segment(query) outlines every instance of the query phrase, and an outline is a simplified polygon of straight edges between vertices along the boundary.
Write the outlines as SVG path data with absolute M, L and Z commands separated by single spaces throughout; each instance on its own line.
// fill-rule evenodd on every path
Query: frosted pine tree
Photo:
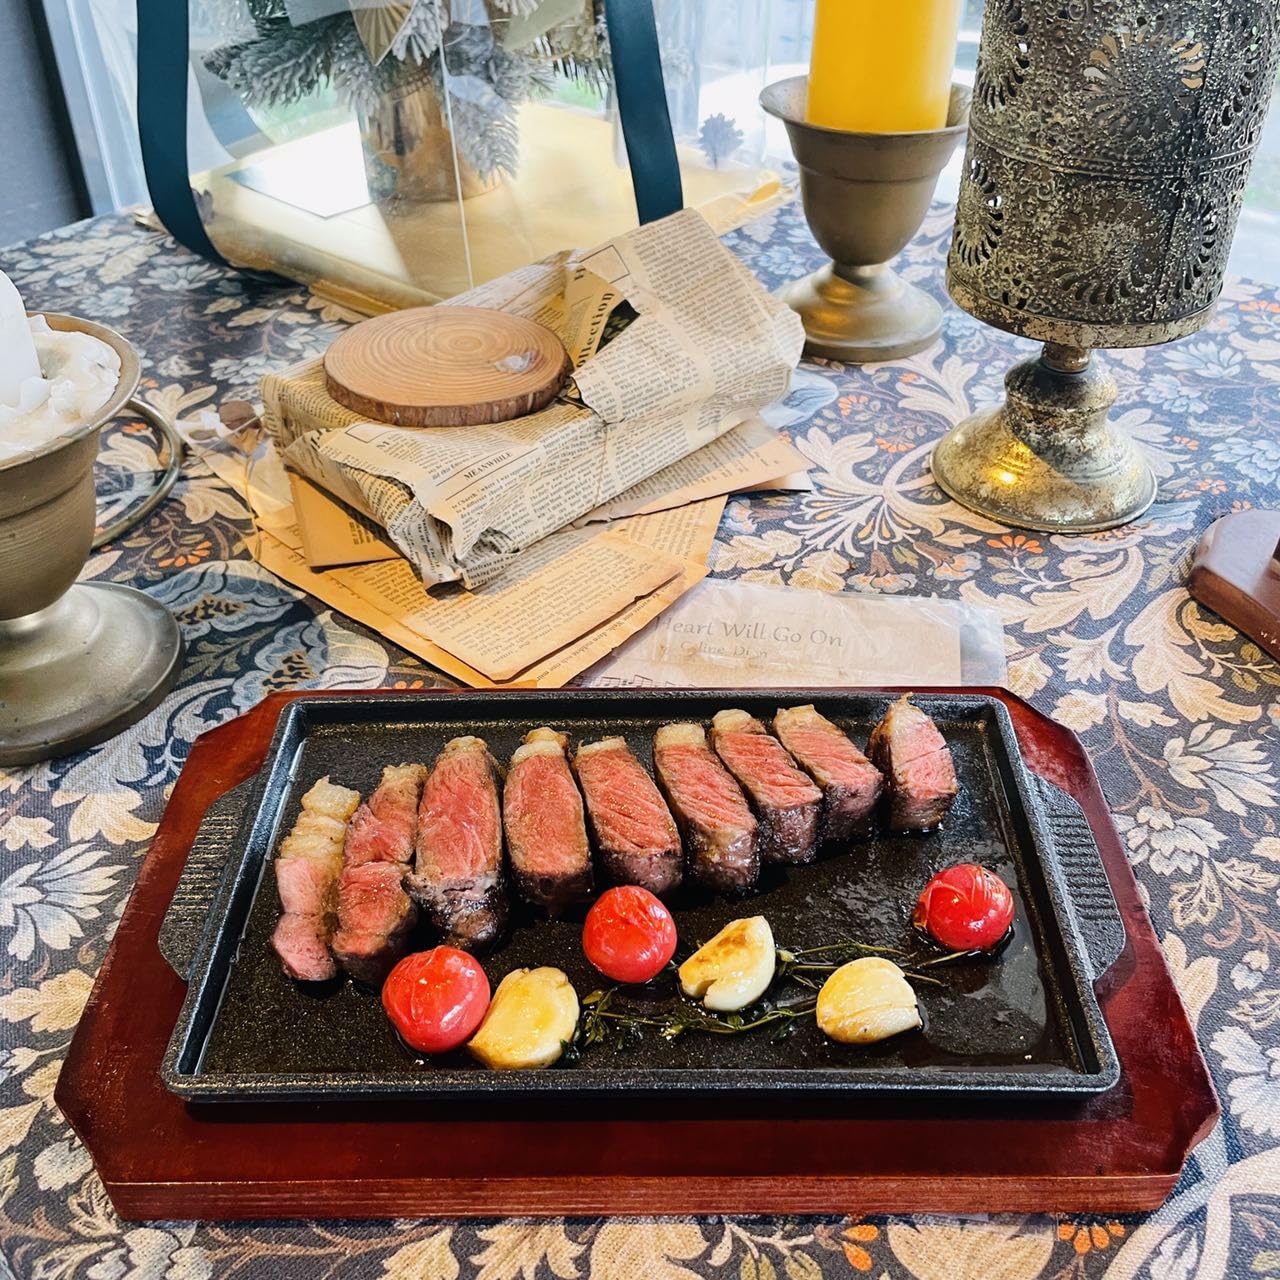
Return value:
M 419 64 L 426 64 L 438 52 L 449 18 L 445 0 L 417 0 L 391 43 L 391 56 L 401 62 L 410 61 Z
M 506 42 L 509 27 L 535 14 L 540 0 L 390 0 L 371 17 L 392 32 L 388 45 L 371 52 L 351 11 L 332 12 L 332 4 L 317 5 L 311 0 L 207 0 L 210 8 L 223 4 L 240 35 L 205 55 L 205 66 L 231 86 L 249 107 L 285 106 L 329 87 L 349 105 L 370 109 L 382 99 L 400 95 L 429 82 L 442 92 L 447 78 L 454 140 L 462 157 L 481 178 L 514 173 L 518 158 L 516 107 L 549 91 L 557 71 L 602 87 L 610 75 L 600 0 L 582 0 L 580 13 L 510 49 Z M 307 19 L 308 9 L 325 15 Z

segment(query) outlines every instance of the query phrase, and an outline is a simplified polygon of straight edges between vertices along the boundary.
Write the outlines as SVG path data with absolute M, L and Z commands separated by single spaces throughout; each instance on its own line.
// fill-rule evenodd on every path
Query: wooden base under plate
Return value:
M 86 1144 L 118 1213 L 126 1219 L 647 1214 L 1028 1211 L 1131 1211 L 1156 1207 L 1169 1194 L 1190 1151 L 1213 1127 L 1219 1107 L 1199 1047 L 1162 956 L 1091 766 L 1076 736 L 1003 691 L 981 689 L 1007 703 L 1029 768 L 1075 797 L 1090 821 L 1129 935 L 1126 948 L 1097 989 L 1124 1071 L 1117 1088 L 1084 1104 L 822 1102 L 817 1104 L 780 1097 L 698 1104 L 618 1099 L 575 1107 L 388 1103 L 338 1106 L 187 1105 L 163 1089 L 157 1072 L 185 990 L 157 950 L 157 933 L 199 822 L 213 800 L 259 768 L 287 694 L 278 694 L 194 744 L 72 1042 L 54 1097 Z

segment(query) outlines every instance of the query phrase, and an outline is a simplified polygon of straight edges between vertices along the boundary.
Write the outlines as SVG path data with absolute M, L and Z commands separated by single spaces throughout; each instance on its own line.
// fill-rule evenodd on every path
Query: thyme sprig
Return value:
M 940 956 L 924 959 L 914 963 L 913 967 L 919 969 L 950 963 L 959 960 L 980 958 L 984 953 L 972 949 L 966 950 L 953 951 Z
M 918 959 L 900 948 L 871 945 L 848 939 L 810 948 L 778 948 L 773 990 L 792 984 L 815 994 L 784 1002 L 766 997 L 744 1012 L 718 1015 L 681 998 L 672 1009 L 654 1013 L 619 1006 L 615 999 L 622 989 L 616 986 L 592 992 L 582 999 L 579 1021 L 572 1041 L 565 1045 L 562 1063 L 576 1062 L 584 1051 L 603 1044 L 619 1052 L 639 1043 L 646 1030 L 655 1030 L 669 1043 L 686 1034 L 739 1035 L 771 1028 L 767 1038 L 771 1043 L 788 1037 L 802 1022 L 814 1016 L 823 978 L 850 961 L 869 954 L 892 955 L 911 981 L 945 985 L 937 978 L 919 971 L 926 968 L 972 957 L 973 952 L 954 952 L 944 955 Z M 674 963 L 664 971 L 664 977 L 675 974 Z
M 877 954 L 902 958 L 896 961 L 909 979 L 945 986 L 939 979 L 920 973 L 921 969 L 975 956 L 975 952 L 954 952 L 932 958 L 916 959 L 900 948 L 885 946 L 874 946 L 850 940 L 843 940 L 822 946 L 803 949 L 778 948 L 775 978 L 780 980 L 785 978 L 813 989 L 820 989 L 821 984 L 800 975 L 811 973 L 828 975 L 852 960 L 864 954 Z
M 800 1020 L 813 1016 L 817 1001 L 808 999 L 786 1003 L 760 1002 L 745 1014 L 735 1013 L 719 1016 L 691 1004 L 682 1002 L 669 1011 L 654 1015 L 614 1008 L 614 998 L 620 988 L 613 987 L 592 992 L 585 997 L 576 1035 L 569 1048 L 578 1054 L 595 1045 L 608 1043 L 617 1051 L 635 1043 L 644 1028 L 654 1028 L 670 1043 L 688 1032 L 718 1035 L 739 1035 L 772 1026 L 771 1041 L 784 1038 Z

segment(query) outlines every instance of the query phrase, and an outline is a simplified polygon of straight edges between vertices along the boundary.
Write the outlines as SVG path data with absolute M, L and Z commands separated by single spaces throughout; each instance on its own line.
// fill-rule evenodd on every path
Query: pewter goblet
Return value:
M 969 91 L 960 86 L 953 87 L 947 124 L 939 130 L 890 134 L 848 132 L 814 125 L 805 120 L 807 77 L 799 76 L 768 85 L 759 98 L 764 111 L 784 121 L 800 171 L 800 191 L 806 218 L 818 243 L 834 261 L 785 289 L 781 296 L 802 318 L 806 333 L 805 353 L 855 364 L 899 359 L 929 347 L 941 333 L 942 311 L 935 299 L 897 275 L 888 264 L 910 241 L 922 225 L 940 175 L 968 125 Z
M 52 330 L 83 332 L 111 346 L 121 358 L 120 380 L 113 396 L 86 423 L 30 453 L 0 463 L 0 764 L 24 764 L 74 752 L 106 740 L 153 709 L 173 685 L 181 668 L 183 645 L 178 625 L 165 608 L 141 591 L 114 583 L 74 583 L 89 555 L 94 538 L 95 494 L 93 471 L 102 426 L 131 402 L 141 377 L 137 352 L 121 335 L 106 327 L 71 316 L 44 313 Z M 135 401 L 130 407 L 151 417 L 149 409 Z

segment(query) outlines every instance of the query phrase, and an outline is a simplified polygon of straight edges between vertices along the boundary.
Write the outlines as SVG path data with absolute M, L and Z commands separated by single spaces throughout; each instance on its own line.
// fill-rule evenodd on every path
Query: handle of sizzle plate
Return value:
M 212 261 L 229 266 L 214 246 L 202 222 L 190 181 L 187 146 L 189 16 L 187 0 L 137 0 L 137 107 L 143 167 L 152 203 L 161 222 L 182 245 Z M 652 0 L 606 0 L 604 7 L 619 111 L 640 223 L 651 222 L 683 208 L 683 194 L 677 154 L 667 104 Z
M 160 927 L 158 945 L 162 956 L 180 978 L 189 979 L 192 964 L 210 924 L 210 911 L 233 854 L 241 849 L 238 835 L 258 777 L 254 775 L 215 799 L 206 811 L 191 845 L 179 879 Z
M 1103 976 L 1123 951 L 1127 938 L 1124 922 L 1116 903 L 1102 858 L 1085 813 L 1070 795 L 1042 779 L 1036 779 L 1042 800 L 1054 853 L 1070 891 L 1069 907 L 1077 921 L 1094 982 Z

